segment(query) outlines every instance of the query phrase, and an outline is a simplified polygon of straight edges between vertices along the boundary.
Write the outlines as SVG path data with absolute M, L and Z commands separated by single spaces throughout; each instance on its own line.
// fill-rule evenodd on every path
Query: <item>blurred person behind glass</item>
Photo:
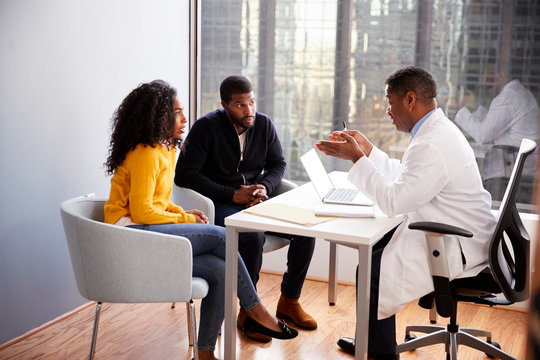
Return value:
M 511 81 L 505 72 L 501 71 L 496 74 L 486 74 L 483 82 L 487 85 L 491 83 L 501 92 L 491 101 L 488 109 L 479 104 L 473 91 L 467 89 L 462 101 L 463 106 L 456 115 L 454 121 L 477 143 L 495 145 L 486 152 L 481 168 L 484 186 L 492 195 L 495 200 L 501 200 L 507 184 L 501 179 L 509 177 L 509 173 L 506 169 L 506 164 L 510 170 L 515 160 L 515 156 L 523 138 L 528 138 L 538 142 L 540 112 L 538 104 L 533 94 L 517 79 Z M 523 173 L 523 178 L 528 180 L 532 185 L 536 169 L 537 154 L 536 152 L 526 161 Z M 516 199 L 520 202 L 532 203 L 531 194 L 526 193 Z M 508 146 L 515 147 L 515 152 L 511 150 Z

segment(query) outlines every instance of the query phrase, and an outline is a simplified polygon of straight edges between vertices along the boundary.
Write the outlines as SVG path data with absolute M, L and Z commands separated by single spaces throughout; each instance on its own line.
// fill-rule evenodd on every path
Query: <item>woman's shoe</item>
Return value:
M 246 336 L 247 337 L 252 340 L 263 343 L 267 343 L 271 341 L 273 339 L 269 336 L 267 336 L 260 333 L 256 332 L 245 331 L 243 325 L 245 320 L 247 316 L 247 312 L 242 308 L 241 307 L 237 318 L 237 328 L 242 331 L 243 331 Z
M 243 327 L 246 334 L 249 338 L 248 332 L 254 332 L 266 335 L 278 339 L 290 339 L 294 338 L 298 335 L 298 331 L 290 328 L 285 322 L 278 322 L 278 325 L 281 330 L 281 332 L 274 331 L 262 325 L 253 319 L 251 317 L 247 316 L 244 321 Z

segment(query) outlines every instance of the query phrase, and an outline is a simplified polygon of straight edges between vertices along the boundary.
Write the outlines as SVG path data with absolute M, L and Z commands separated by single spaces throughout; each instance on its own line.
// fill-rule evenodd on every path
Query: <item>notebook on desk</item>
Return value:
M 314 206 L 314 212 L 316 216 L 331 216 L 351 218 L 375 218 L 374 208 L 371 206 L 354 206 L 338 204 L 333 204 L 323 203 Z
M 321 161 L 314 148 L 312 149 L 300 157 L 301 161 L 322 202 L 329 203 L 352 205 L 363 205 L 368 206 L 373 205 L 373 202 L 367 198 L 364 194 L 357 189 L 347 188 L 336 188 L 332 182 Z
M 245 209 L 244 208 L 243 212 L 275 219 L 294 223 L 306 226 L 311 226 L 335 219 L 335 217 L 319 216 L 315 215 L 314 211 L 307 209 L 291 205 L 272 202 L 265 202 Z

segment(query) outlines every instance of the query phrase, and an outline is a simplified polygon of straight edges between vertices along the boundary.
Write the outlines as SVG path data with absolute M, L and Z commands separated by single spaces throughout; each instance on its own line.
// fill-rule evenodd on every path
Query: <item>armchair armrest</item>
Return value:
M 286 179 L 282 179 L 282 180 L 270 195 L 270 197 L 276 196 L 283 193 L 295 188 L 299 186 L 298 185 L 291 181 Z
M 214 224 L 215 216 L 215 210 L 213 201 L 209 198 L 191 189 L 174 185 L 171 197 L 173 202 L 174 203 L 181 206 L 186 210 L 197 209 L 205 213 L 208 218 L 210 224 Z

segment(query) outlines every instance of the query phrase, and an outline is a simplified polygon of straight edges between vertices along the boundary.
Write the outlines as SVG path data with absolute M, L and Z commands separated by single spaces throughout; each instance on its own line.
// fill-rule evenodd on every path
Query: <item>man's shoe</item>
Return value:
M 242 308 L 241 307 L 238 315 L 237 318 L 237 328 L 245 333 L 246 336 L 251 339 L 262 343 L 267 343 L 271 341 L 272 337 L 256 332 L 248 331 L 244 329 L 244 323 L 247 316 L 247 312 Z
M 377 360 L 398 360 L 400 359 L 400 355 L 398 354 L 388 354 L 384 355 L 378 354 L 372 359 Z
M 345 352 L 352 355 L 355 355 L 355 339 L 347 337 L 343 337 L 339 339 L 337 343 L 340 348 Z M 368 360 L 399 360 L 400 358 L 399 354 L 395 354 L 383 355 L 379 354 L 374 356 L 369 355 Z
M 276 317 L 282 319 L 287 320 L 295 325 L 300 328 L 307 330 L 313 330 L 317 328 L 317 324 L 316 320 L 304 311 L 299 303 L 299 299 L 295 299 L 287 298 L 282 293 L 278 302 L 276 313 Z
M 347 337 L 343 337 L 339 339 L 337 343 L 340 348 L 345 352 L 352 355 L 355 355 L 355 340 L 351 338 Z

